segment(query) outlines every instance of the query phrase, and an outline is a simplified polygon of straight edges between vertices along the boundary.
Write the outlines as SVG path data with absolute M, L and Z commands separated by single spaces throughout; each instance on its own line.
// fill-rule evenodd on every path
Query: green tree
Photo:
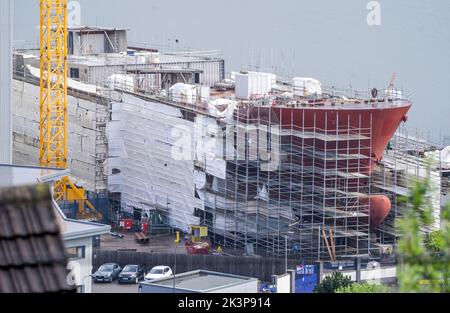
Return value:
M 387 286 L 383 285 L 372 284 L 366 283 L 356 284 L 358 283 L 354 283 L 349 286 L 341 288 L 340 288 L 335 292 L 338 293 L 387 293 L 389 292 L 389 288 Z
M 445 248 L 445 241 L 444 234 L 442 230 L 435 230 L 427 235 L 425 243 L 428 250 L 433 251 L 438 254 L 442 252 Z
M 398 243 L 398 252 L 400 263 L 398 269 L 398 276 L 400 291 L 405 292 L 450 292 L 449 280 L 450 274 L 450 206 L 448 205 L 442 209 L 441 216 L 442 227 L 440 231 L 427 233 L 434 223 L 433 208 L 430 202 L 429 195 L 432 190 L 430 186 L 430 178 L 416 181 L 412 187 L 409 196 L 404 199 L 406 203 L 406 211 L 403 217 L 398 219 L 397 225 L 402 236 Z
M 320 284 L 316 286 L 313 292 L 316 293 L 335 293 L 338 289 L 347 287 L 351 285 L 353 283 L 352 282 L 350 278 L 351 277 L 345 276 L 340 272 L 333 272 L 332 275 L 325 277 Z

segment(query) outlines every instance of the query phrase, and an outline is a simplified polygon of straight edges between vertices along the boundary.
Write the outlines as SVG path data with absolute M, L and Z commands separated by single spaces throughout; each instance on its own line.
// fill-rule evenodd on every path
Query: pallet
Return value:
M 143 244 L 148 243 L 149 241 L 149 237 L 144 234 L 145 233 L 139 232 L 141 233 L 134 233 L 135 238 L 136 242 Z

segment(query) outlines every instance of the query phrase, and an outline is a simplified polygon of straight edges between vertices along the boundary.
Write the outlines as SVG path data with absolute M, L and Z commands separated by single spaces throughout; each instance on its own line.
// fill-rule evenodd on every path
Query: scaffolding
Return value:
M 279 116 L 268 106 L 258 106 L 238 110 L 233 123 L 235 152 L 232 160 L 227 159 L 226 179 L 215 178 L 208 191 L 211 196 L 205 203 L 204 224 L 212 229 L 213 240 L 238 250 L 252 244 L 256 253 L 283 255 L 287 252 L 291 255 L 297 255 L 303 258 L 320 260 L 369 255 L 369 202 L 359 201 L 370 196 L 372 116 L 359 116 L 359 121 L 350 121 L 350 115 L 343 110 L 336 113 L 316 112 L 311 126 L 303 127 L 297 124 L 307 125 L 305 111 L 288 109 L 291 118 L 280 121 Z M 267 146 L 271 164 L 275 162 L 277 168 L 267 169 L 267 156 L 263 155 Z M 303 113 L 303 123 L 294 122 L 294 111 L 296 116 Z M 331 118 L 336 119 L 336 127 L 330 127 Z
M 440 157 L 440 152 L 431 157 L 432 163 L 429 163 L 430 157 L 426 155 L 431 152 L 442 150 L 442 144 L 431 141 L 429 132 L 425 132 L 418 129 L 409 129 L 402 125 L 392 139 L 387 150 L 385 152 L 379 167 L 378 166 L 373 176 L 373 190 L 384 194 L 390 198 L 392 206 L 390 213 L 375 231 L 374 236 L 379 244 L 374 244 L 377 246 L 389 245 L 394 246 L 400 235 L 397 230 L 395 224 L 396 220 L 403 215 L 404 205 L 401 199 L 409 195 L 409 188 L 415 180 L 429 178 L 433 192 L 428 196 L 434 208 L 434 214 L 435 222 L 433 227 L 423 230 L 428 231 L 439 227 L 440 221 L 440 207 L 442 170 Z

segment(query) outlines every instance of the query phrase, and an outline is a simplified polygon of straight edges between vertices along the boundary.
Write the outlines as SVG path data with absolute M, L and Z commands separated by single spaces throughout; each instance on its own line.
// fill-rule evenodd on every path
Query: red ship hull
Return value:
M 371 156 L 377 161 L 381 160 L 386 147 L 401 123 L 407 119 L 407 114 L 411 107 L 411 103 L 407 103 L 401 106 L 379 107 L 367 107 L 347 109 L 340 107 L 334 109 L 329 107 L 299 108 L 289 108 L 273 107 L 273 111 L 277 116 L 283 126 L 292 125 L 301 129 L 320 129 L 328 133 L 342 129 L 344 131 L 349 128 L 370 130 L 371 146 L 370 144 Z M 356 141 L 351 148 L 358 150 Z
M 240 111 L 238 119 L 242 122 L 255 122 L 280 127 L 285 130 L 298 131 L 297 135 L 292 135 L 285 144 L 303 148 L 304 153 L 300 154 L 293 153 L 290 157 L 292 163 L 309 167 L 314 166 L 324 169 L 337 169 L 346 173 L 361 174 L 370 176 L 377 164 L 381 160 L 385 149 L 401 123 L 407 119 L 407 114 L 411 107 L 411 102 L 380 102 L 379 103 L 341 104 L 336 106 L 328 105 L 316 105 L 291 107 L 275 105 L 271 107 L 265 106 L 245 108 Z M 375 196 L 365 196 L 362 210 L 367 212 L 371 218 L 370 224 L 374 228 L 378 226 L 389 213 L 391 205 L 387 197 L 382 198 Z M 369 180 L 363 178 L 359 175 L 355 175 L 345 179 L 345 192 L 362 193 Z M 306 185 L 313 185 L 318 183 L 304 178 L 302 183 Z M 346 156 L 355 155 L 359 157 L 346 158 Z

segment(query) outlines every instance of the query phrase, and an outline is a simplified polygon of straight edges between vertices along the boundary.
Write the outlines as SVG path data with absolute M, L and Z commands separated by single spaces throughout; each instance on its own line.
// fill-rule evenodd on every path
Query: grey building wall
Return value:
M 127 51 L 127 32 L 124 30 L 114 30 L 110 31 L 105 31 L 69 31 L 69 53 L 76 56 L 85 55 L 90 55 L 108 53 L 123 53 Z
M 1 0 L 0 3 L 0 163 L 10 164 L 12 160 L 12 138 L 11 123 L 12 119 L 11 112 L 11 91 L 12 69 L 12 0 Z
M 225 77 L 225 61 L 221 59 L 217 59 L 213 60 L 201 60 L 197 61 L 175 62 L 169 62 L 161 61 L 161 66 L 168 67 L 177 67 L 191 69 L 196 69 L 204 71 L 200 76 L 200 84 L 207 86 L 214 86 L 218 82 L 222 81 Z

